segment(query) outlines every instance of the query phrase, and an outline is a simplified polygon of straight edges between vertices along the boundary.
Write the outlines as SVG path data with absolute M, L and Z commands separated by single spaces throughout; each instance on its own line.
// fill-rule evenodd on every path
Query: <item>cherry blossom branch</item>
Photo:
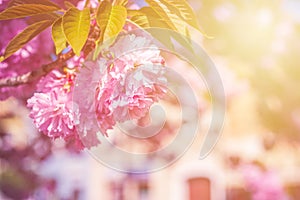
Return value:
M 19 76 L 13 77 L 9 77 L 0 79 L 0 87 L 11 87 L 29 83 L 34 81 L 47 74 L 54 69 L 60 68 L 66 64 L 64 63 L 75 55 L 72 49 L 68 53 L 64 54 L 60 54 L 58 57 L 58 59 L 53 62 L 43 65 L 38 69 Z
M 73 57 L 75 56 L 75 54 L 72 49 L 70 51 L 64 54 L 59 54 L 57 59 L 53 62 L 43 65 L 38 69 L 33 71 L 31 71 L 25 74 L 13 77 L 7 77 L 0 79 L 0 88 L 3 87 L 13 87 L 32 82 L 46 75 L 53 70 L 61 68 L 65 66 L 67 61 Z M 99 28 L 96 26 L 94 26 L 90 33 L 90 38 L 89 36 L 88 40 L 83 49 L 84 55 L 87 56 L 95 47 L 95 38 L 98 38 L 100 34 Z

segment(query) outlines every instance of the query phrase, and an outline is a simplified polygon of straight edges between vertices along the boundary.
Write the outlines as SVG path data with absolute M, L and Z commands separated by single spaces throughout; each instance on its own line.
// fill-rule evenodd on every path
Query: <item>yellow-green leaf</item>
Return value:
M 114 3 L 114 5 L 118 5 L 125 6 L 128 4 L 128 0 L 115 0 Z
M 150 27 L 163 28 L 172 29 L 172 27 L 168 25 L 164 19 L 154 11 L 154 9 L 150 7 L 144 7 L 142 8 L 138 11 L 146 16 L 147 16 Z
M 147 31 L 155 38 L 163 44 L 169 49 L 174 49 L 171 39 L 171 35 L 165 34 L 161 34 L 161 31 L 157 31 L 157 29 L 151 29 L 150 27 L 156 28 L 171 29 L 170 27 L 151 7 L 144 7 L 139 10 L 129 10 L 129 14 L 132 16 L 130 20 L 129 21 L 134 24 L 140 27 L 141 28 L 145 28 L 146 32 Z
M 137 25 L 142 28 L 149 28 L 150 26 L 149 20 L 148 19 L 146 15 L 136 15 L 132 17 L 131 16 L 131 21 Z
M 151 7 L 144 7 L 138 11 L 140 12 L 147 16 L 149 23 L 150 27 L 158 28 L 171 29 L 181 34 L 176 34 L 172 32 L 168 32 L 170 33 L 170 35 L 166 35 L 162 34 L 155 29 L 154 30 L 150 29 L 146 30 L 151 33 L 151 35 L 160 41 L 170 49 L 173 49 L 173 45 L 171 39 L 172 38 L 173 38 L 180 44 L 184 47 L 192 51 L 191 43 L 190 39 L 190 35 L 188 31 L 187 25 L 181 20 L 179 18 L 174 16 L 174 14 L 170 14 L 172 21 L 169 19 L 164 19 L 154 11 L 155 10 Z M 168 24 L 172 23 L 173 24 L 175 28 L 173 28 Z
M 68 1 L 64 1 L 64 4 L 67 9 L 74 7 L 76 7 L 76 6 L 72 4 L 72 3 Z
M 70 8 L 64 15 L 62 19 L 62 23 L 63 31 L 68 43 L 70 44 L 74 51 L 76 55 L 80 55 L 80 52 L 84 45 L 88 37 L 89 32 L 90 28 L 90 10 L 87 8 L 81 11 L 76 8 Z
M 132 17 L 133 16 L 138 15 L 142 15 L 143 13 L 139 10 L 137 10 L 127 9 L 127 12 L 128 16 Z
M 9 7 L 14 6 L 16 6 L 22 4 L 40 4 L 49 6 L 58 7 L 56 8 L 60 9 L 59 5 L 58 5 L 53 2 L 49 0 L 14 0 L 10 1 L 8 5 Z
M 59 10 L 59 8 L 52 6 L 45 5 L 39 4 L 21 4 L 23 5 L 13 6 L 8 8 L 2 12 L 0 14 L 0 20 L 5 20 L 19 18 L 41 14 L 43 14 L 53 12 Z
M 167 7 L 158 0 L 145 0 L 156 13 L 169 25 L 171 29 L 176 30 L 176 28 L 174 24 L 173 24 L 171 19 L 170 18 L 171 13 L 170 12 Z
M 191 26 L 197 29 L 199 29 L 199 28 L 196 16 L 195 16 L 194 12 L 187 1 L 185 0 L 160 0 L 161 2 L 167 6 L 170 11 L 178 16 L 187 23 Z
M 54 22 L 51 20 L 45 20 L 33 24 L 29 26 L 11 40 L 6 48 L 3 56 L 5 60 L 7 58 L 21 48 L 36 36 L 52 24 Z
M 151 7 L 162 19 L 169 27 L 169 29 L 176 31 L 185 36 L 189 36 L 187 35 L 186 34 L 186 26 L 187 26 L 185 22 L 181 20 L 178 16 L 169 10 L 168 7 L 159 0 L 146 0 L 146 1 Z
M 90 4 L 90 0 L 86 0 L 85 3 L 84 8 L 87 8 Z
M 126 21 L 127 15 L 127 11 L 125 7 L 120 5 L 116 5 L 114 6 L 109 2 L 106 1 L 102 2 L 98 8 L 97 13 L 96 21 L 101 30 L 100 42 L 106 41 L 106 40 L 115 38 L 118 35 L 122 29 Z M 113 40 L 109 42 L 112 44 Z
M 52 25 L 52 38 L 54 42 L 56 50 L 56 54 L 60 53 L 62 50 L 66 48 L 66 45 L 67 41 L 63 32 L 62 25 L 62 18 L 57 19 L 59 20 L 54 21 L 56 22 Z
M 26 19 L 27 24 L 30 24 L 28 25 L 41 21 L 46 20 L 50 20 L 54 21 L 61 17 L 62 16 L 55 14 L 57 13 L 49 13 L 45 14 L 41 14 L 32 16 L 30 18 Z

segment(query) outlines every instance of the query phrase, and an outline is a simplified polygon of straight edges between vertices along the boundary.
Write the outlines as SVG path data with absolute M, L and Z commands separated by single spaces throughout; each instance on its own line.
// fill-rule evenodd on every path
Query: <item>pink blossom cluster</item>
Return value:
M 38 87 L 38 91 L 33 97 L 28 100 L 28 106 L 31 110 L 30 116 L 40 131 L 52 138 L 63 138 L 67 141 L 71 140 L 75 145 L 77 149 L 82 149 L 83 145 L 89 148 L 100 143 L 96 133 L 100 132 L 106 136 L 108 130 L 113 128 L 116 123 L 131 120 L 138 119 L 146 115 L 152 104 L 162 98 L 166 92 L 166 86 L 167 82 L 164 76 L 164 59 L 160 56 L 160 52 L 158 48 L 150 43 L 152 41 L 144 37 L 132 35 L 120 37 L 112 47 L 103 51 L 96 61 L 86 61 L 82 67 L 78 68 L 78 73 L 74 70 L 68 70 L 64 73 L 57 71 L 53 71 L 39 82 Z
M 261 167 L 254 165 L 247 165 L 243 167 L 243 172 L 247 188 L 251 193 L 252 195 L 252 199 L 255 200 L 288 200 L 288 198 L 285 192 L 282 184 L 276 172 L 269 170 L 262 169 Z
M 35 124 L 39 130 L 51 138 L 61 138 L 65 139 L 68 143 L 72 143 L 72 146 L 78 149 L 82 149 L 83 147 L 75 128 L 75 125 L 79 123 L 79 110 L 77 105 L 72 102 L 72 95 L 74 74 L 72 72 L 62 73 L 56 70 L 54 70 L 49 74 L 45 77 L 41 79 L 37 86 L 37 91 L 27 102 L 27 106 L 31 109 L 30 113 L 30 117 L 33 118 Z
M 78 98 L 78 104 L 82 105 L 81 112 L 86 114 L 82 115 L 80 119 L 80 123 L 77 127 L 79 131 L 82 135 L 91 135 L 97 131 L 107 136 L 108 130 L 113 128 L 116 123 L 131 120 L 139 119 L 145 116 L 148 112 L 152 104 L 162 98 L 167 91 L 166 86 L 167 82 L 164 76 L 165 71 L 164 60 L 160 55 L 160 50 L 155 46 L 151 44 L 151 40 L 144 37 L 133 35 L 128 35 L 120 38 L 108 51 L 103 51 L 100 57 L 95 61 L 87 61 L 81 71 L 81 75 L 77 79 L 79 95 L 87 98 Z M 97 121 L 97 124 L 90 122 Z M 95 117 L 96 120 L 90 119 Z

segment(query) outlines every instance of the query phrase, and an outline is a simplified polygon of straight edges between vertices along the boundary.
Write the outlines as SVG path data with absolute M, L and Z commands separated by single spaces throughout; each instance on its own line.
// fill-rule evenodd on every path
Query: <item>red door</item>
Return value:
M 211 184 L 209 179 L 201 177 L 197 178 L 193 178 L 188 180 L 189 190 L 189 199 L 192 200 L 211 200 Z

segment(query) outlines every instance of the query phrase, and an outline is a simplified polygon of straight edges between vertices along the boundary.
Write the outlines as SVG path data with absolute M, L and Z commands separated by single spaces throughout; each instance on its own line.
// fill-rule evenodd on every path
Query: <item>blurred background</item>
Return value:
M 193 144 L 181 158 L 170 166 L 153 173 L 145 174 L 121 173 L 113 170 L 97 162 L 86 152 L 79 153 L 65 147 L 63 141 L 52 141 L 37 132 L 28 116 L 28 111 L 22 102 L 12 98 L 0 103 L 0 199 L 63 199 L 68 200 L 81 199 L 128 200 L 226 200 L 300 200 L 300 35 L 300 0 L 188 0 L 196 13 L 202 28 L 209 38 L 194 33 L 193 38 L 200 43 L 211 58 L 218 69 L 225 88 L 227 108 L 223 132 L 213 151 L 204 160 L 199 160 L 199 154 L 206 131 L 209 126 L 209 119 L 211 112 L 211 104 L 207 90 L 188 64 L 171 56 L 167 56 L 167 63 L 186 76 L 199 99 L 200 126 L 198 135 Z M 116 143 L 130 151 L 153 151 L 166 144 L 178 128 L 178 119 L 168 119 L 160 135 L 147 140 L 141 148 L 138 142 L 126 137 L 113 137 Z M 170 97 L 167 109 L 177 112 L 178 103 Z M 172 155 L 159 155 L 164 159 L 172 159 Z

